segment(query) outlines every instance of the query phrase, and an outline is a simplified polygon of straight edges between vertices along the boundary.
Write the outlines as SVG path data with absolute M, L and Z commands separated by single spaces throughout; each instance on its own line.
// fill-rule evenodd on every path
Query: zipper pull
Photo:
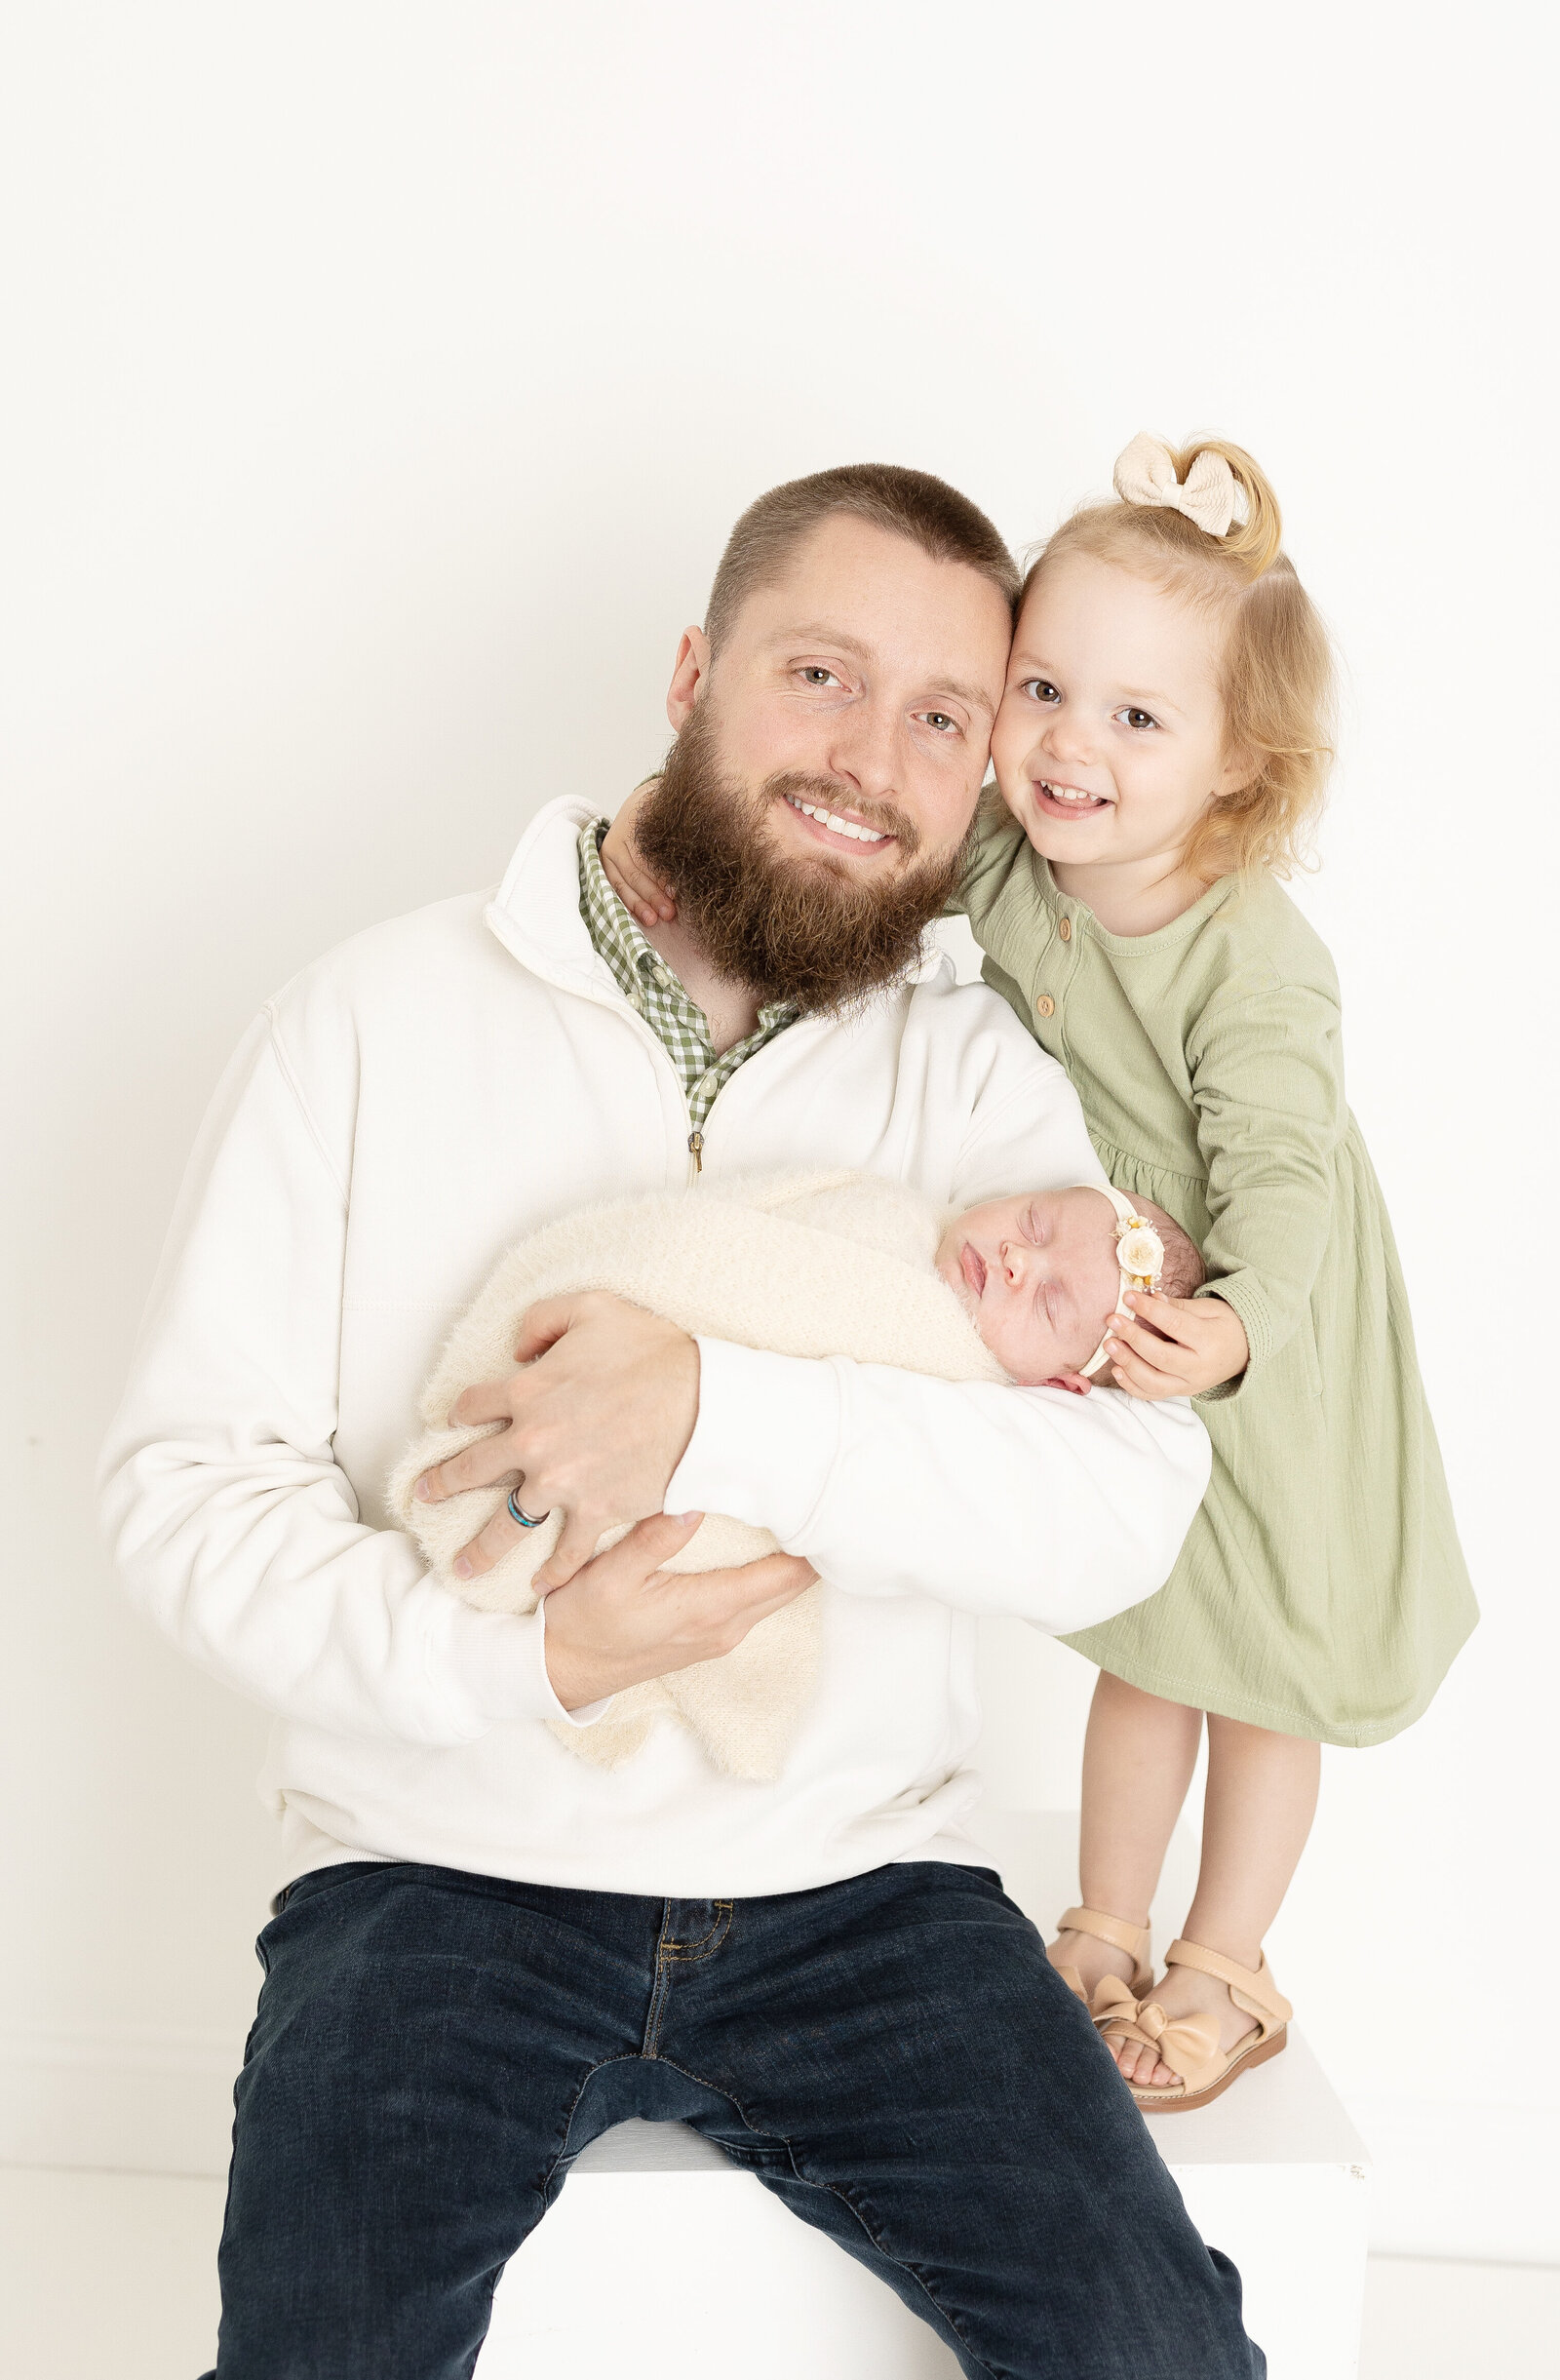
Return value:
M 702 1170 L 702 1153 L 704 1142 L 702 1131 L 695 1129 L 688 1136 L 687 1146 L 692 1159 L 692 1175 L 697 1176 Z

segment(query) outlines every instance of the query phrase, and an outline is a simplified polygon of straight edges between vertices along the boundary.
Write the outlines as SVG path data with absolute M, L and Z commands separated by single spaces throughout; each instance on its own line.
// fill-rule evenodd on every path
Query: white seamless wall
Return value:
M 765 484 L 835 460 L 884 455 L 945 472 L 1024 543 L 1095 489 L 1132 431 L 1217 426 L 1254 448 L 1286 502 L 1292 547 L 1348 659 L 1350 703 L 1322 872 L 1300 888 L 1343 971 L 1352 1095 L 1390 1198 L 1484 1623 L 1427 1719 L 1390 1747 L 1329 1757 L 1316 1837 L 1270 1949 L 1313 2042 L 1376 2140 L 1415 2144 L 1424 2186 L 1392 2244 L 1560 2257 L 1553 2218 L 1490 2217 L 1433 2179 L 1495 2158 L 1538 2183 L 1540 2126 L 1560 2086 L 1518 2052 L 1511 1986 L 1555 1967 L 1554 1896 L 1541 1864 L 1555 1658 L 1547 1333 L 1524 1236 L 1553 1206 L 1547 662 L 1554 641 L 1541 329 L 1527 288 L 1541 149 L 1528 11 L 1484 10 L 1475 42 L 1346 8 L 1162 12 L 864 5 L 739 12 L 697 0 L 669 20 L 626 5 L 196 8 L 38 10 L 13 39 L 0 153 L 14 249 L 4 406 L 7 732 L 7 1537 L 4 1898 L 13 1952 L 0 1967 L 0 2157 L 180 2166 L 219 2158 L 227 2081 L 251 2009 L 271 1833 L 251 1793 L 263 1724 L 143 1630 L 109 1588 L 86 1489 L 190 1137 L 223 1057 L 260 997 L 315 953 L 370 920 L 494 877 L 532 808 L 566 784 L 613 803 L 660 754 L 664 678 L 732 517 Z M 1072 1657 L 1011 1629 L 994 1644 L 987 1760 L 996 1797 L 1026 1808 L 1073 1803 L 1085 1673 Z

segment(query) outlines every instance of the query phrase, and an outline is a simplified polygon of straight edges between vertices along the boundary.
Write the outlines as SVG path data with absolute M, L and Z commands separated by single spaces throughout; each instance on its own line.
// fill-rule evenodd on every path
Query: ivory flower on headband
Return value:
M 1195 456 L 1185 482 L 1178 480 L 1174 455 L 1164 441 L 1146 431 L 1138 434 L 1120 455 L 1114 467 L 1113 482 L 1117 493 L 1128 503 L 1173 509 L 1183 514 L 1208 534 L 1223 537 L 1235 520 L 1239 489 L 1228 460 L 1213 449 L 1205 449 Z
M 1107 1182 L 1075 1186 L 1096 1189 L 1110 1201 L 1115 1213 L 1116 1255 L 1121 1277 L 1112 1321 L 1132 1312 L 1125 1300 L 1129 1289 L 1156 1292 L 1163 1272 L 1165 1253 L 1160 1234 L 1146 1218 L 1137 1213 L 1131 1201 Z M 1078 1367 L 1083 1377 L 1091 1377 L 1108 1361 L 1104 1341 L 1086 1364 Z

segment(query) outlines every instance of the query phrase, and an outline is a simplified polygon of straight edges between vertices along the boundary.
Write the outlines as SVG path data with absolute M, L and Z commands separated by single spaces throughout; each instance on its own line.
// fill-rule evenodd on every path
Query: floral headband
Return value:
M 1097 1190 L 1111 1201 L 1116 1217 L 1116 1252 L 1121 1278 L 1112 1321 L 1132 1311 L 1126 1302 L 1127 1291 L 1156 1292 L 1162 1275 L 1165 1252 L 1158 1230 L 1136 1211 L 1130 1201 L 1108 1182 L 1074 1186 Z M 1105 1341 L 1080 1370 L 1082 1377 L 1092 1377 L 1108 1361 Z

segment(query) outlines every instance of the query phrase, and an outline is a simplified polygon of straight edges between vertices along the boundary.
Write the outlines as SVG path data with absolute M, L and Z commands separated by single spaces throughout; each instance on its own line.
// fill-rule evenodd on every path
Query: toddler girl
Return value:
M 1333 673 L 1325 632 L 1281 546 L 1277 501 L 1249 455 L 1214 440 L 1173 451 L 1145 434 L 1116 465 L 1117 501 L 1082 508 L 1052 537 L 1027 578 L 993 755 L 1003 806 L 984 810 L 964 898 L 994 983 L 1074 1079 L 1102 1160 L 1118 1190 L 1162 1203 L 1202 1247 L 1211 1278 L 1190 1300 L 1133 1298 L 1110 1344 L 1114 1383 L 1132 1395 L 1196 1395 L 1214 1446 L 1213 1482 L 1169 1582 L 1142 1606 L 1072 1641 L 1101 1666 L 1084 1756 L 1080 1909 L 1068 1912 L 1052 1961 L 1073 1970 L 1141 2103 L 1157 2109 L 1200 2103 L 1282 2044 L 1287 2013 L 1261 1953 L 1312 1822 L 1322 1741 L 1361 1746 L 1388 1738 L 1422 1712 L 1476 1618 L 1416 1361 L 1403 1284 L 1378 1184 L 1344 1095 L 1337 981 L 1327 952 L 1277 883 L 1320 804 L 1327 763 Z M 1147 1953 L 1147 1911 L 1207 1714 L 1209 1759 L 1198 1891 L 1162 1982 L 1135 2006 L 1125 1980 Z
M 994 986 L 1075 1082 L 1099 1155 L 1117 1190 L 1169 1211 L 1203 1251 L 1210 1278 L 1190 1298 L 1129 1295 L 1108 1342 L 1112 1385 L 1133 1396 L 1195 1396 L 1213 1444 L 1213 1481 L 1167 1584 L 1129 1613 L 1071 1640 L 1101 1667 L 1084 1753 L 1080 1907 L 1068 1911 L 1050 1955 L 1089 2004 L 1140 2104 L 1154 2110 L 1199 2105 L 1283 2045 L 1289 2012 L 1262 1954 L 1314 1816 L 1321 1744 L 1384 1741 L 1422 1713 L 1476 1618 L 1418 1371 L 1404 1287 L 1380 1190 L 1344 1095 L 1338 987 L 1328 953 L 1278 884 L 1320 805 L 1329 757 L 1332 661 L 1324 629 L 1280 545 L 1280 513 L 1268 482 L 1242 449 L 1208 439 L 1175 451 L 1144 434 L 1116 465 L 1116 500 L 1081 508 L 1052 537 L 1027 576 L 992 754 L 1000 795 L 984 799 L 962 898 Z M 1157 1986 L 1148 1966 L 1148 1910 L 1207 1717 L 1208 1770 L 1198 1891 Z

